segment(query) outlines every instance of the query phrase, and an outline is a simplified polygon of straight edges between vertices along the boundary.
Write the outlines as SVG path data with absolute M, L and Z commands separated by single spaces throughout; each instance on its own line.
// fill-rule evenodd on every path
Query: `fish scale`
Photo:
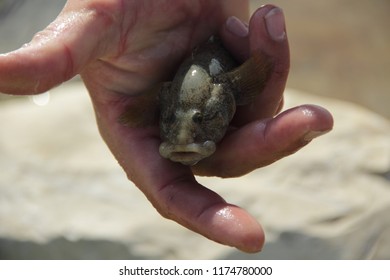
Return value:
M 240 67 L 233 57 L 223 46 L 220 38 L 214 36 L 194 49 L 190 56 L 184 60 L 178 69 L 172 81 L 164 83 L 160 93 L 160 133 L 162 142 L 159 148 L 160 156 L 185 165 L 193 165 L 205 158 L 210 156 L 216 151 L 217 145 L 224 136 L 235 113 L 237 105 L 245 105 L 251 102 L 263 89 L 269 73 L 270 68 L 266 66 L 265 60 L 259 52 L 255 53 L 245 62 Z

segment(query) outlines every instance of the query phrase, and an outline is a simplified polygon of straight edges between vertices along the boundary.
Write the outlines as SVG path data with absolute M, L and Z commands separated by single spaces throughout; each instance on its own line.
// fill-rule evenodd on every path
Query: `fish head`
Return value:
M 194 65 L 189 68 L 180 83 L 175 83 L 175 80 L 163 88 L 160 95 L 160 126 L 162 142 L 159 148 L 159 151 L 162 157 L 187 165 L 193 165 L 214 153 L 216 149 L 216 145 L 224 136 L 235 111 L 235 99 L 228 89 L 222 84 L 215 84 L 207 72 L 200 67 Z

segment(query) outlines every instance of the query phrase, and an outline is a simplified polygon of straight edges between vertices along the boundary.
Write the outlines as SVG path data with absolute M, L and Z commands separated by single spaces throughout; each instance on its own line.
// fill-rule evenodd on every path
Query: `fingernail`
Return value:
M 248 35 L 249 31 L 247 25 L 245 24 L 239 19 L 236 17 L 232 16 L 228 18 L 226 22 L 226 26 L 227 30 L 228 30 L 235 35 L 241 37 L 245 37 Z
M 268 33 L 273 40 L 279 42 L 283 41 L 286 37 L 285 25 L 285 21 L 282 9 L 281 9 L 277 7 L 272 9 L 265 15 L 265 20 L 266 26 Z
M 314 139 L 329 132 L 329 130 L 325 130 L 327 131 L 310 131 L 304 135 L 303 140 L 309 142 Z

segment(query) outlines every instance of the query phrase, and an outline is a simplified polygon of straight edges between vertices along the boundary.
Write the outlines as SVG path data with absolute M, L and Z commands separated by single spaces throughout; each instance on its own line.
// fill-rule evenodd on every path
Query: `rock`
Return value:
M 390 259 L 390 183 L 388 174 L 390 163 L 390 122 L 356 105 L 331 99 L 320 98 L 292 90 L 286 92 L 286 108 L 307 102 L 318 104 L 329 109 L 335 116 L 335 130 L 310 144 L 296 154 L 241 178 L 234 179 L 198 178 L 201 182 L 223 195 L 228 201 L 247 208 L 265 227 L 267 238 L 263 253 L 247 254 L 215 243 L 160 217 L 136 187 L 127 179 L 98 134 L 91 105 L 86 91 L 81 83 L 74 82 L 65 84 L 51 91 L 49 104 L 42 106 L 35 105 L 30 97 L 0 103 L 0 171 L 0 259 L 234 259 Z

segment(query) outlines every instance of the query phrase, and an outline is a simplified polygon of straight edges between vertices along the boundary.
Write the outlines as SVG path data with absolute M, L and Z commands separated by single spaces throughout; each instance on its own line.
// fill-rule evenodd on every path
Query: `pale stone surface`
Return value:
M 15 101 L 0 103 L 0 171 L 0 258 L 110 258 L 203 259 L 214 258 L 243 259 L 292 258 L 337 259 L 390 258 L 390 183 L 388 173 L 390 165 L 390 122 L 360 107 L 340 101 L 320 98 L 290 90 L 286 94 L 286 107 L 307 103 L 319 104 L 329 109 L 335 116 L 335 130 L 312 143 L 296 154 L 241 178 L 235 179 L 199 178 L 201 182 L 219 192 L 229 201 L 244 207 L 262 222 L 266 229 L 267 243 L 262 253 L 249 255 L 212 242 L 175 224 L 160 217 L 136 187 L 128 181 L 98 134 L 91 106 L 84 87 L 79 82 L 65 84 L 51 91 L 49 105 L 37 106 L 28 98 L 19 98 Z

